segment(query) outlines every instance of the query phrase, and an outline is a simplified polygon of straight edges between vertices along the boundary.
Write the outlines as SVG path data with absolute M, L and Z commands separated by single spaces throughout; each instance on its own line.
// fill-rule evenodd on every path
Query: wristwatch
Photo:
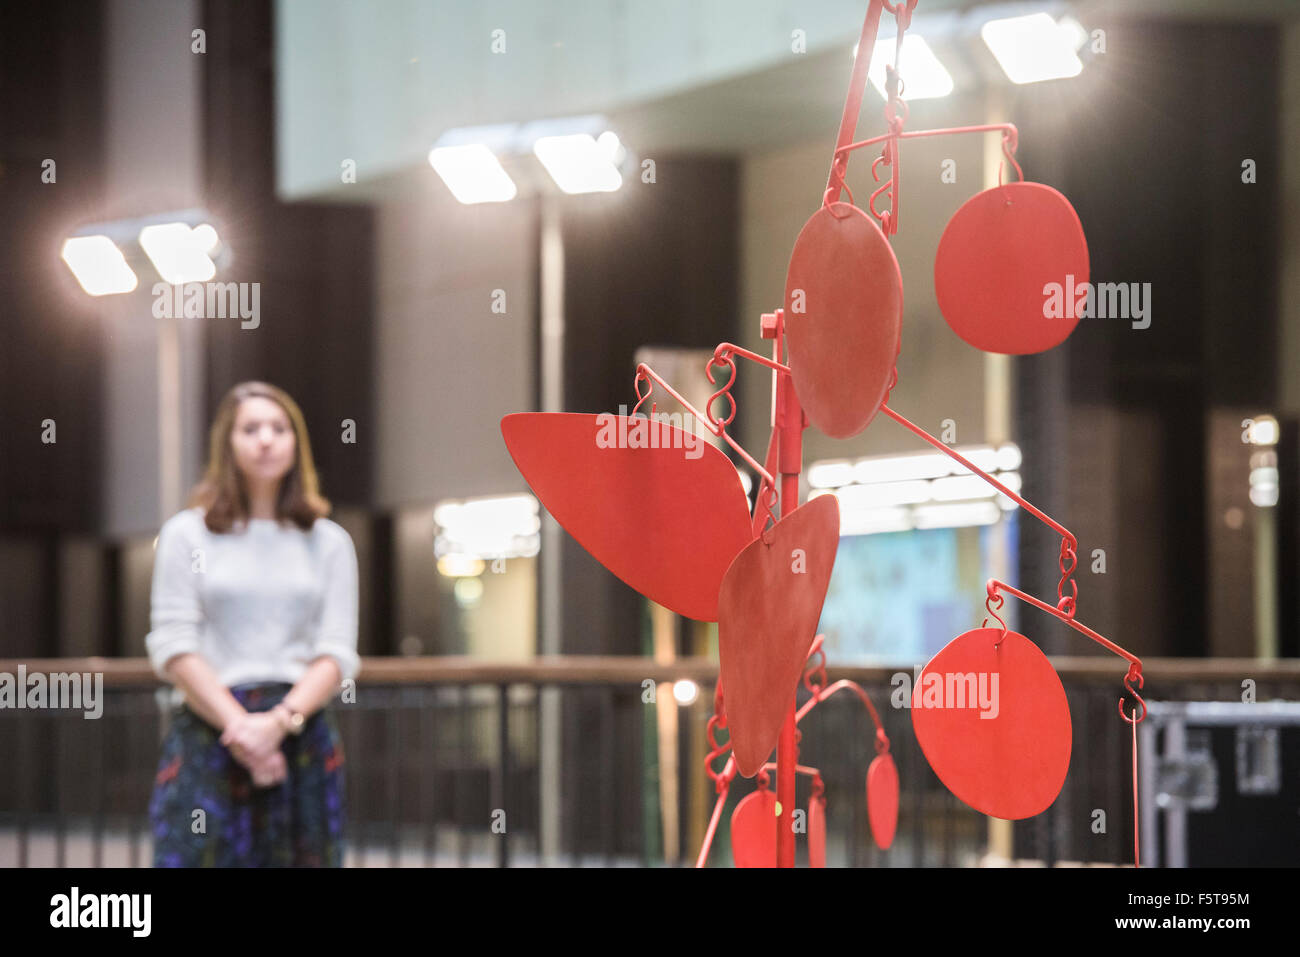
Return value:
M 305 723 L 305 716 L 300 712 L 292 709 L 281 701 L 274 706 L 273 710 L 283 710 L 287 715 L 287 723 L 282 722 L 284 725 L 286 733 L 297 736 L 302 733 Z

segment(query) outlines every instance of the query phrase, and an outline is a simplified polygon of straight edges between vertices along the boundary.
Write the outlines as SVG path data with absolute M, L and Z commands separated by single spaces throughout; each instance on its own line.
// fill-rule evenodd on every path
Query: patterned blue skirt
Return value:
M 300 736 L 287 735 L 282 745 L 288 776 L 276 786 L 255 788 L 250 773 L 220 742 L 220 733 L 184 705 L 174 710 L 164 743 L 149 807 L 156 867 L 215 867 L 342 866 L 345 816 L 342 740 L 329 705 L 309 717 Z M 288 683 L 259 683 L 231 687 L 232 694 L 249 713 L 269 710 L 292 688 Z

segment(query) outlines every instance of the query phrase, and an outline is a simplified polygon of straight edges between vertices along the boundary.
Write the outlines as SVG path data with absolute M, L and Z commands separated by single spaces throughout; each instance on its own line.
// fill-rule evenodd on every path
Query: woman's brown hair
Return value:
M 227 392 L 218 406 L 209 436 L 209 457 L 204 477 L 193 489 L 187 505 L 205 508 L 205 524 L 212 532 L 227 533 L 236 519 L 248 520 L 249 506 L 245 482 L 234 460 L 231 438 L 239 406 L 244 399 L 258 397 L 270 399 L 282 407 L 290 420 L 295 436 L 295 463 L 282 480 L 276 504 L 276 519 L 288 519 L 304 530 L 311 528 L 315 520 L 329 514 L 332 505 L 319 493 L 319 484 L 304 418 L 298 406 L 287 393 L 275 386 L 263 382 L 247 381 L 236 385 Z

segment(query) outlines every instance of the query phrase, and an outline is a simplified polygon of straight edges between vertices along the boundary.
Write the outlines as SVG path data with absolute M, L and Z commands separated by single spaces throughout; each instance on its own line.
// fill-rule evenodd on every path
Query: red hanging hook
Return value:
M 725 365 L 729 370 L 730 374 L 726 383 L 717 391 L 712 393 L 706 405 L 706 412 L 711 423 L 720 428 L 724 428 L 733 421 L 737 411 L 736 401 L 730 391 L 736 376 L 736 367 L 734 361 L 729 354 L 719 354 L 716 350 L 714 356 L 709 359 L 706 365 L 706 376 L 711 384 L 716 384 L 713 372 L 713 365 Z M 712 402 L 721 396 L 725 396 L 730 406 L 730 414 L 724 419 L 720 420 L 715 417 L 712 411 Z
M 1072 535 L 1062 538 L 1060 553 L 1060 569 L 1062 573 L 1062 577 L 1058 586 L 1058 599 L 1057 608 L 1068 619 L 1073 618 L 1076 610 L 1078 590 L 1077 582 L 1071 577 L 1077 565 L 1077 542 Z M 1071 587 L 1071 594 L 1065 596 L 1064 591 L 1067 581 Z
M 990 579 L 986 586 L 988 596 L 986 600 L 986 609 L 991 616 L 998 621 L 1002 631 L 998 640 L 994 643 L 994 647 L 998 647 L 1006 637 L 1008 633 L 1007 625 L 995 609 L 999 609 L 1003 606 L 1005 599 L 998 593 L 995 581 Z M 989 618 L 985 618 L 981 627 L 987 627 Z
M 634 384 L 634 389 L 639 399 L 631 411 L 631 416 L 635 416 L 646 399 L 650 397 L 653 390 L 653 384 L 648 375 L 644 374 L 640 368 L 638 368 Z M 652 403 L 651 416 L 655 414 L 657 410 L 657 403 Z M 642 395 L 640 387 L 643 382 L 647 385 L 646 392 Z
M 818 663 L 805 671 L 803 678 L 804 687 L 815 699 L 820 697 L 827 682 L 826 670 L 826 656 L 823 648 L 825 636 L 818 633 L 810 647 L 808 654 L 808 661 L 810 665 L 814 657 L 818 657 Z
M 1135 701 L 1135 705 L 1130 715 L 1126 715 L 1123 710 L 1124 698 L 1119 699 L 1118 708 L 1120 716 L 1128 723 L 1135 725 L 1145 719 L 1147 709 L 1144 700 L 1132 684 L 1136 681 L 1138 690 L 1143 686 L 1143 678 L 1140 663 L 1132 664 L 1123 681 L 1125 688 Z M 1140 715 L 1137 705 L 1142 709 Z
M 722 794 L 729 785 L 736 772 L 735 762 L 729 758 L 722 771 L 715 771 L 713 763 L 718 757 L 730 750 L 731 746 L 730 742 L 723 744 L 717 744 L 715 732 L 718 727 L 725 728 L 725 722 L 719 713 L 711 716 L 706 729 L 707 735 L 711 749 L 705 759 L 706 771 L 709 776 L 714 782 L 717 793 Z
M 1018 142 L 1018 133 L 1014 125 L 1004 124 L 1002 140 L 1002 152 L 1007 160 L 1016 171 L 1019 181 L 1024 182 L 1023 172 L 1014 157 Z M 1002 174 L 1002 165 L 999 163 L 999 185 L 1003 185 Z
M 773 476 L 761 465 L 726 431 L 725 423 L 720 424 L 714 420 L 711 414 L 697 409 L 668 383 L 645 363 L 641 363 L 636 370 L 636 379 L 638 383 L 644 378 L 648 378 L 663 388 L 680 404 L 686 409 L 712 434 L 721 438 L 744 459 L 756 473 L 771 484 L 775 484 Z M 788 372 L 788 368 L 757 356 L 763 363 Z M 730 347 L 737 352 L 745 352 L 737 347 Z M 641 396 L 638 388 L 637 393 L 642 402 L 646 396 Z M 710 382 L 713 380 L 710 372 Z

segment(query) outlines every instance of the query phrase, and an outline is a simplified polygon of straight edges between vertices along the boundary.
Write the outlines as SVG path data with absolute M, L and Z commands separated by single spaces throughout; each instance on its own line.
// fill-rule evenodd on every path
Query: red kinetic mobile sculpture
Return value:
M 602 564 L 640 593 L 685 617 L 718 622 L 720 669 L 705 765 L 718 795 L 696 866 L 704 866 L 734 776 L 756 777 L 759 788 L 738 803 L 730 821 L 736 866 L 794 866 L 795 774 L 812 779 L 806 829 L 810 865 L 825 866 L 826 805 L 821 774 L 797 763 L 797 724 L 815 706 L 841 690 L 853 690 L 874 722 L 876 752 L 866 777 L 866 802 L 873 839 L 884 850 L 893 842 L 898 816 L 899 780 L 883 725 L 865 689 L 850 681 L 827 683 L 822 635 L 815 635 L 839 542 L 839 509 L 833 494 L 798 503 L 803 429 L 810 424 L 836 439 L 858 435 L 880 412 L 980 477 L 1061 535 L 1058 600 L 1052 605 L 993 578 L 987 584 L 987 611 L 1000 627 L 983 626 L 956 637 L 925 665 L 913 691 L 911 715 L 918 743 L 937 776 L 962 801 L 984 814 L 1015 821 L 1041 813 L 1057 798 L 1068 772 L 1073 734 L 1069 709 L 1059 675 L 1033 641 L 1007 628 L 997 613 L 1007 592 L 1063 621 L 1129 662 L 1123 684 L 1134 705 L 1118 712 L 1133 732 L 1134 860 L 1138 865 L 1136 725 L 1145 718 L 1141 661 L 1075 620 L 1077 541 L 1070 531 L 887 405 L 901 348 L 903 288 L 899 267 L 889 240 L 899 227 L 902 141 L 914 137 L 996 131 L 1018 180 L 981 191 L 955 212 L 940 240 L 935 261 L 935 296 L 945 320 L 961 339 L 983 351 L 1019 355 L 1042 352 L 1066 340 L 1078 319 L 1043 319 L 1042 288 L 1068 275 L 1086 283 L 1090 261 L 1080 219 L 1064 196 L 1047 185 L 1026 182 L 1014 158 L 1018 133 L 1011 123 L 908 132 L 897 58 L 917 0 L 869 0 L 823 201 L 794 241 L 782 308 L 762 317 L 762 337 L 774 341 L 771 359 L 724 342 L 705 367 L 710 383 L 723 367 L 729 376 L 700 412 L 644 363 L 636 371 L 637 404 L 631 416 L 554 413 L 518 413 L 502 419 L 502 435 L 518 468 L 546 508 Z M 776 371 L 773 430 L 763 465 L 756 461 L 726 432 L 737 411 L 732 392 L 738 356 Z M 857 142 L 853 138 L 879 20 L 886 9 L 898 21 L 894 65 L 886 65 L 887 133 Z M 742 458 L 760 479 L 752 515 L 735 466 L 716 446 L 660 420 L 636 414 L 657 384 Z M 886 166 L 890 176 L 872 193 L 865 211 L 854 204 L 844 178 L 851 152 L 880 144 L 871 172 L 878 184 Z M 927 696 L 955 694 L 996 707 L 933 707 Z M 796 710 L 800 677 L 810 698 Z M 730 406 L 722 419 L 712 407 L 721 398 Z M 882 194 L 891 208 L 876 210 Z

